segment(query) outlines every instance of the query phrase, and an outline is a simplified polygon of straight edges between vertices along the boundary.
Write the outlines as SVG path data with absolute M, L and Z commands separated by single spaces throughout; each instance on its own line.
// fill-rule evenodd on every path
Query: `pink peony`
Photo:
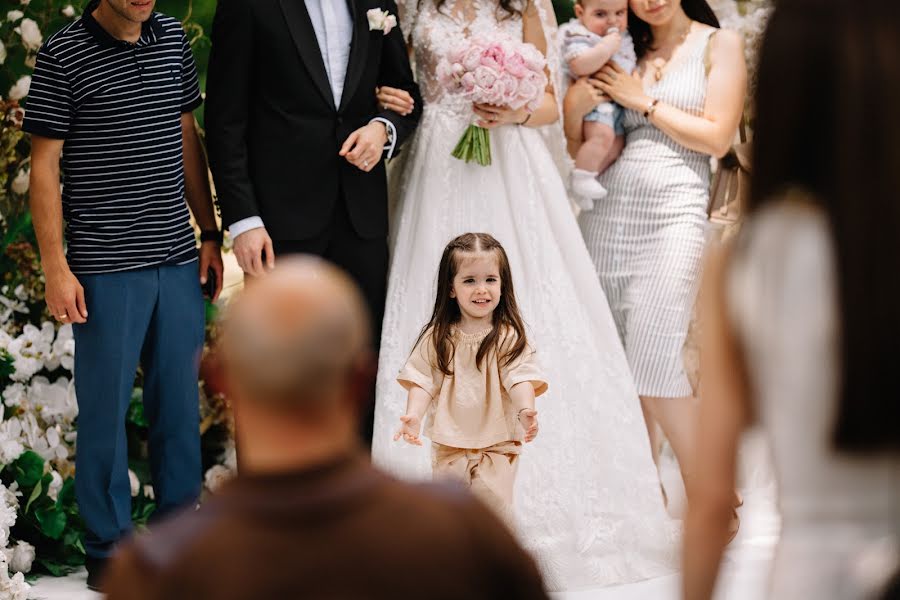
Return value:
M 480 64 L 483 66 L 491 69 L 497 71 L 503 70 L 506 60 L 506 53 L 503 47 L 498 43 L 493 43 L 481 52 Z
M 505 64 L 505 68 L 508 74 L 512 75 L 513 77 L 521 79 L 528 74 L 529 70 L 522 55 L 519 53 L 515 53 L 508 57 Z
M 481 63 L 482 48 L 475 46 L 471 46 L 463 55 L 461 60 L 459 61 L 466 71 L 474 71 Z
M 515 110 L 525 107 L 530 111 L 536 110 L 543 98 L 547 80 L 545 72 L 546 60 L 540 51 L 532 45 L 508 38 L 495 36 L 491 39 L 480 37 L 463 40 L 452 48 L 439 64 L 437 70 L 438 81 L 447 93 L 473 103 L 508 107 Z M 491 164 L 489 134 L 475 125 L 471 125 L 463 135 L 453 152 L 453 156 L 467 162 L 474 160 L 481 165 Z
M 471 72 L 467 72 L 460 78 L 460 84 L 464 93 L 470 94 L 475 91 L 476 85 L 475 75 Z

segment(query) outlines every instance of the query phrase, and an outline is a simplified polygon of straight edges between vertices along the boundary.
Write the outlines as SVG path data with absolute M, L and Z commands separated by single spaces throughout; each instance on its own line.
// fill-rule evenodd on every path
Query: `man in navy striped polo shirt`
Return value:
M 144 410 L 150 425 L 151 470 L 159 514 L 196 501 L 200 491 L 201 475 L 198 402 L 197 364 L 204 337 L 204 311 L 201 288 L 211 270 L 215 275 L 215 298 L 223 281 L 219 241 L 205 165 L 191 112 L 202 104 L 196 70 L 184 31 L 176 20 L 153 12 L 155 0 L 93 0 L 82 17 L 49 38 L 39 52 L 22 127 L 32 134 L 31 208 L 46 279 L 46 300 L 51 313 L 61 322 L 72 323 L 76 343 L 75 384 L 79 407 L 76 488 L 79 510 L 87 526 L 88 586 L 96 589 L 105 560 L 115 543 L 132 529 L 125 420 L 138 363 L 144 372 Z M 189 220 L 188 203 L 202 231 L 199 261 L 194 232 Z M 60 191 L 60 157 L 65 175 Z M 63 219 L 68 249 L 63 249 Z

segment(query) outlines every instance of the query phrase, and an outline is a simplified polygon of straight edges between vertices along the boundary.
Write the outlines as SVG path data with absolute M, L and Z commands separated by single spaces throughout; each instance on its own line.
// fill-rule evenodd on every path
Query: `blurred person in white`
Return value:
M 900 333 L 900 201 L 900 4 L 875 0 L 781 0 L 776 6 L 761 51 L 756 102 L 754 169 L 747 222 L 733 245 L 711 257 L 702 296 L 701 404 L 696 460 L 684 546 L 684 598 L 695 600 L 712 597 L 731 515 L 739 434 L 752 422 L 758 422 L 770 438 L 777 475 L 783 525 L 767 599 L 854 599 L 871 597 L 890 570 L 861 577 L 860 561 L 874 546 L 896 547 L 900 526 L 900 406 L 897 400 L 896 350 Z

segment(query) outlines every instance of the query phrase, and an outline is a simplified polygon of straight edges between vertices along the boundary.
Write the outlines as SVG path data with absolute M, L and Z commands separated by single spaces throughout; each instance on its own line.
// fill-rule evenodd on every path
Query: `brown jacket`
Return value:
M 276 476 L 242 476 L 226 486 L 197 511 L 186 512 L 125 545 L 111 565 L 105 586 L 111 600 L 236 600 L 321 598 L 547 599 L 536 566 L 496 517 L 459 487 L 433 484 L 412 485 L 395 480 L 373 468 L 360 456 L 346 456 L 317 468 Z

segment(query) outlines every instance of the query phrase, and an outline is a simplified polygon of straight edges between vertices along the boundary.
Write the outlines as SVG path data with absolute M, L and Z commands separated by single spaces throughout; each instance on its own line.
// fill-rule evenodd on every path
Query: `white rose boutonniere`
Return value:
M 366 11 L 370 31 L 378 30 L 383 32 L 384 35 L 388 35 L 393 28 L 397 26 L 397 20 L 396 16 L 391 14 L 387 11 L 376 8 Z

